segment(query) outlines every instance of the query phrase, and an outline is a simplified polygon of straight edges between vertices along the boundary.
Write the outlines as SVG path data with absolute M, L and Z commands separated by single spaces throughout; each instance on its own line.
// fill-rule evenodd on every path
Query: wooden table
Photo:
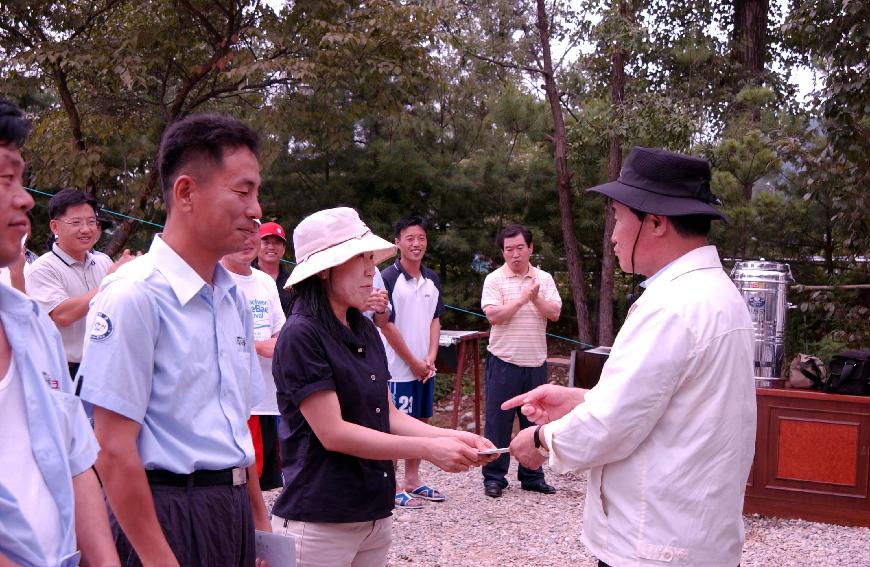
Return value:
M 467 369 L 466 360 L 470 356 L 472 360 L 472 370 L 474 382 L 474 415 L 475 433 L 480 435 L 480 400 L 481 396 L 480 373 L 480 340 L 489 337 L 489 332 L 469 331 L 442 330 L 439 339 L 439 351 L 436 366 L 439 372 L 455 372 L 454 383 L 453 408 L 451 427 L 455 430 L 458 426 L 459 412 L 461 401 L 462 378 Z M 452 354 L 451 349 L 455 351 L 455 359 Z
M 801 390 L 757 388 L 758 421 L 755 456 L 746 491 L 744 512 L 840 524 L 870 527 L 870 397 L 840 395 Z

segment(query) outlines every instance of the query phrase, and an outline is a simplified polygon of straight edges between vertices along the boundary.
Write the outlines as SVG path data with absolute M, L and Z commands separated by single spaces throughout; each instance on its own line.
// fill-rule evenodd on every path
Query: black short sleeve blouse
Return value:
M 273 359 L 273 369 L 281 418 L 279 432 L 284 489 L 273 507 L 273 513 L 281 518 L 298 521 L 340 523 L 370 521 L 391 516 L 396 486 L 392 461 L 377 461 L 326 451 L 299 410 L 299 405 L 311 394 L 324 390 L 336 391 L 343 420 L 383 432 L 389 432 L 388 370 L 384 348 L 374 328 L 365 338 L 355 337 L 349 330 L 343 338 L 332 337 L 318 321 L 294 308 L 278 338 Z

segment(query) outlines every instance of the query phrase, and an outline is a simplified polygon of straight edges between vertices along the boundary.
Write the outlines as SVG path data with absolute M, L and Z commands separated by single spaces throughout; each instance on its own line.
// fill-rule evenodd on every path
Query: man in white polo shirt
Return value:
M 545 332 L 548 320 L 557 321 L 561 310 L 561 299 L 551 275 L 530 265 L 529 259 L 533 251 L 532 233 L 524 225 L 510 225 L 499 232 L 498 243 L 506 263 L 487 276 L 484 283 L 481 305 L 492 327 L 489 341 L 485 375 L 486 406 L 485 415 L 485 437 L 498 447 L 506 447 L 511 439 L 514 415 L 519 416 L 521 428 L 529 427 L 532 423 L 516 409 L 505 411 L 500 408 L 502 402 L 547 383 L 547 348 Z M 487 496 L 498 498 L 508 483 L 505 478 L 511 457 L 507 454 L 503 454 L 483 467 L 484 491 Z M 545 482 L 542 468 L 530 469 L 519 465 L 518 478 L 523 489 L 548 494 L 554 494 L 556 489 Z
M 432 416 L 434 392 L 435 358 L 437 354 L 440 331 L 440 316 L 443 309 L 439 277 L 431 270 L 421 264 L 427 249 L 427 236 L 425 222 L 422 218 L 414 216 L 400 218 L 394 225 L 395 242 L 401 254 L 400 258 L 382 272 L 382 276 L 389 296 L 391 308 L 388 313 L 376 317 L 383 335 L 391 379 L 389 385 L 394 404 L 399 410 L 425 422 Z M 396 495 L 396 507 L 421 508 L 420 500 L 443 501 L 445 495 L 421 481 L 419 473 L 420 459 L 405 459 L 404 484 Z M 385 324 L 381 321 L 387 317 L 389 321 Z
M 60 333 L 72 377 L 76 375 L 82 356 L 87 315 L 90 301 L 96 294 L 103 278 L 131 259 L 130 251 L 126 249 L 117 262 L 113 263 L 110 257 L 93 249 L 101 233 L 97 212 L 99 208 L 95 200 L 80 191 L 72 189 L 61 189 L 48 202 L 49 225 L 55 240 L 49 251 L 38 258 L 29 269 L 25 279 L 26 293 L 46 311 Z

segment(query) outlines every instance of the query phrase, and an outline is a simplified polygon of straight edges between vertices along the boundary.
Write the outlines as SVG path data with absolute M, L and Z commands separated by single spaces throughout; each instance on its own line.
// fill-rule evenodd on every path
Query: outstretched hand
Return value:
M 577 388 L 568 388 L 551 384 L 547 384 L 538 387 L 528 392 L 517 396 L 506 401 L 500 406 L 503 411 L 521 406 L 521 412 L 533 423 L 542 424 L 551 422 L 567 414 L 575 407 L 583 402 L 585 394 L 588 390 Z
M 481 458 L 477 454 L 477 450 L 459 437 L 438 437 L 426 439 L 427 449 L 425 459 L 446 472 L 466 472 L 470 467 L 478 465 Z
M 468 432 L 458 432 L 458 437 L 477 452 L 487 450 L 496 449 L 497 447 L 489 440 L 479 435 Z M 477 455 L 477 465 L 481 466 L 494 460 L 500 456 L 496 454 L 491 455 Z

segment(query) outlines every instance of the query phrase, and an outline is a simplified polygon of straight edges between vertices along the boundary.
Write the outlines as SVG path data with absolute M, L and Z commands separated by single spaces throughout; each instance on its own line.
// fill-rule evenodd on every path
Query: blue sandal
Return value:
M 435 502 L 440 502 L 446 500 L 445 496 L 437 490 L 425 485 L 421 486 L 409 492 L 415 497 Z
M 395 495 L 395 505 L 397 508 L 412 509 L 420 509 L 424 507 L 421 502 L 416 498 L 407 492 L 403 491 Z

